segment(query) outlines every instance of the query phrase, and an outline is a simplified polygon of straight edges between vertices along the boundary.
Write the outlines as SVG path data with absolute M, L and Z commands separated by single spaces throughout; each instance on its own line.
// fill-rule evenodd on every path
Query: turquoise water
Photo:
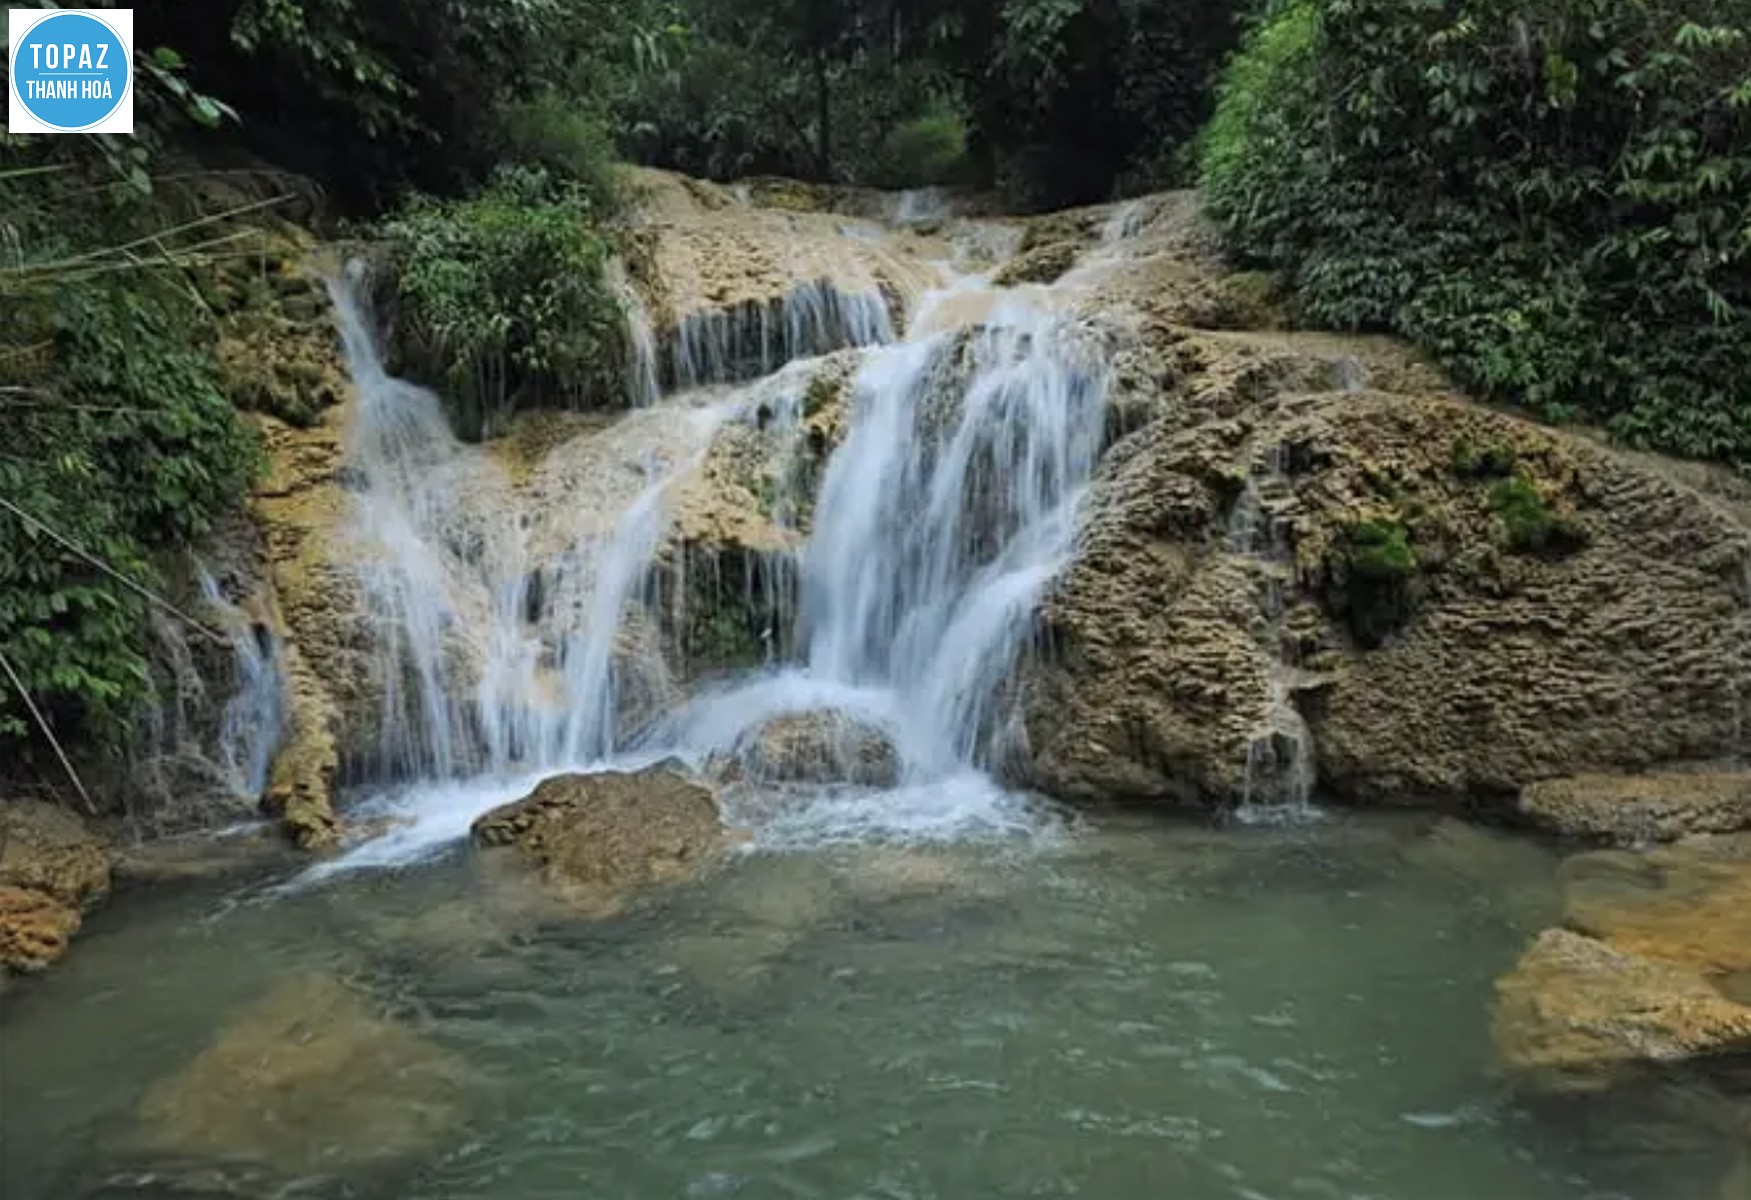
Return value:
M 355 1197 L 364 1200 L 659 1200 L 707 1197 L 932 1200 L 1039 1197 L 1109 1200 L 1717 1200 L 1729 1163 L 1702 1135 L 1656 1153 L 1618 1130 L 1521 1111 L 1491 1076 L 1488 1019 L 1493 980 L 1556 912 L 1551 857 L 1535 844 L 1427 822 L 1346 818 L 1299 830 L 1211 830 L 1116 817 L 1073 830 L 1044 845 L 740 855 L 701 881 L 649 895 L 610 920 L 573 921 L 491 881 L 467 854 L 399 872 L 356 875 L 283 896 L 263 885 L 128 898 L 94 919 L 67 965 L 0 1002 L 0 1193 L 10 1200 L 213 1196 Z M 235 1141 L 142 1139 L 142 1099 L 287 979 L 332 979 L 456 1070 L 441 1127 L 397 1141 L 408 1082 L 349 1081 L 343 1126 L 299 1124 L 270 1111 Z

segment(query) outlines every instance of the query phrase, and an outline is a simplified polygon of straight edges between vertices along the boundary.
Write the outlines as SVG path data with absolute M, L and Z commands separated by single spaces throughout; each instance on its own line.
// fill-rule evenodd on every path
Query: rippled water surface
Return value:
M 1022 1197 L 1202 1200 L 1715 1200 L 1725 1168 L 1708 1153 L 1644 1160 L 1603 1153 L 1599 1133 L 1518 1111 L 1489 1077 L 1488 1011 L 1492 981 L 1555 913 L 1550 861 L 1539 847 L 1440 824 L 1335 819 L 1310 829 L 1219 831 L 1119 820 L 1067 832 L 1047 846 L 742 854 L 703 881 L 652 895 L 607 921 L 571 921 L 495 884 L 467 854 L 401 872 L 352 874 L 287 896 L 251 888 L 126 898 L 95 919 L 65 967 L 8 995 L 0 1008 L 0 1193 L 12 1200 L 206 1195 L 356 1197 L 366 1200 L 650 1200 L 706 1197 L 946 1200 Z M 407 1153 L 382 1154 L 398 1114 L 370 1113 L 341 1130 L 267 1121 L 274 1143 L 150 1157 L 139 1148 L 140 1098 L 287 979 L 337 978 L 462 1068 L 453 1114 Z M 286 1161 L 321 1164 L 284 1177 Z

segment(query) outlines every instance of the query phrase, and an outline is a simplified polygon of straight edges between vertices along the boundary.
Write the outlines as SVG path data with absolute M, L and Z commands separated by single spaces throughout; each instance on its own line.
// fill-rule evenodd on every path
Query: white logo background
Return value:
M 132 133 L 134 129 L 133 59 L 134 49 L 134 11 L 130 9 L 8 9 L 6 54 L 8 66 L 8 131 L 12 133 Z M 27 36 L 34 27 L 46 20 L 64 14 L 74 14 L 95 19 L 107 27 L 120 43 L 124 70 L 118 76 L 123 91 L 113 110 L 94 123 L 69 127 L 46 123 L 30 110 L 19 90 L 35 72 L 31 72 Z M 40 102 L 36 106 L 46 112 L 51 107 Z M 112 88 L 116 83 L 116 72 L 110 72 Z M 40 69 L 47 60 L 39 56 L 37 65 Z M 95 74 L 81 73 L 80 78 L 94 78 Z M 23 72 L 18 54 L 21 50 L 23 54 Z

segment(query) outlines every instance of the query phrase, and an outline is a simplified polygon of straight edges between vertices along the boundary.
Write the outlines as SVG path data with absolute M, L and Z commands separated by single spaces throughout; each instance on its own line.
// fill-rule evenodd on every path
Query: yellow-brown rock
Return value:
M 1643 854 L 1609 850 L 1579 856 L 1563 864 L 1564 928 L 1545 931 L 1500 985 L 1495 1022 L 1497 1049 L 1503 1065 L 1520 1086 L 1535 1092 L 1587 1091 L 1628 1082 L 1642 1069 L 1686 1063 L 1706 1070 L 1710 1060 L 1751 1052 L 1751 842 L 1744 839 L 1700 840 Z
M 1751 773 L 1690 772 L 1623 776 L 1598 774 L 1537 782 L 1522 791 L 1519 806 L 1521 814 L 1542 828 L 1565 835 L 1594 838 L 1626 845 L 1668 841 L 1694 834 L 1728 834 L 1751 828 Z
M 110 885 L 111 856 L 107 847 L 85 827 L 81 819 L 59 806 L 35 801 L 0 802 L 0 884 L 42 893 L 57 902 L 77 910 L 89 909 L 107 897 Z
M 51 804 L 34 801 L 0 802 L 0 970 L 39 971 L 63 956 L 82 922 L 83 913 L 107 898 L 111 884 L 112 860 L 109 849 L 74 815 Z
M 1751 971 L 1751 860 L 1744 840 L 1728 839 L 1672 846 L 1644 854 L 1605 852 L 1580 856 L 1564 863 L 1565 925 L 1626 951 L 1678 964 L 1712 978 L 1729 980 Z
M 140 1100 L 131 1147 L 142 1154 L 182 1160 L 210 1160 L 251 1167 L 288 1180 L 305 1179 L 412 1158 L 430 1150 L 461 1120 L 465 1074 L 459 1061 L 403 1025 L 380 1015 L 366 999 L 328 975 L 310 974 L 287 978 L 239 1015 L 181 1071 L 156 1083 Z
M 1043 601 L 1043 640 L 1057 652 L 1025 667 L 1020 686 L 1030 751 L 1015 780 L 1062 797 L 1233 803 L 1251 745 L 1283 687 L 1311 733 L 1320 788 L 1354 803 L 1491 804 L 1506 813 L 1529 785 L 1584 773 L 1620 775 L 1738 754 L 1743 680 L 1751 677 L 1751 488 L 1706 470 L 1612 449 L 1582 432 L 1560 431 L 1463 401 L 1415 354 L 1387 340 L 1229 327 L 1234 321 L 1276 322 L 1266 306 L 1239 304 L 1189 201 L 1158 197 L 1138 238 L 1093 247 L 1054 289 L 1057 304 L 1102 338 L 1112 367 L 1107 449 L 1084 505 L 1077 554 Z M 1363 524 L 1399 531 L 1412 560 L 1397 581 L 1371 585 L 1349 562 L 1350 537 Z M 1518 544 L 1502 513 L 1504 488 L 1533 496 L 1560 537 Z M 1275 544 L 1245 537 L 1240 504 L 1266 494 Z M 1059 217 L 1042 246 L 1100 227 L 1105 216 Z M 1388 620 L 1370 616 L 1370 586 L 1390 600 Z
M 1495 1027 L 1498 1052 L 1520 1086 L 1542 1093 L 1594 1091 L 1624 1081 L 1629 1070 L 1751 1050 L 1751 1008 L 1723 996 L 1700 975 L 1673 963 L 1618 950 L 1596 939 L 1565 930 L 1550 930 L 1541 935 L 1511 974 L 1499 983 Z
M 633 893 L 645 887 L 685 879 L 702 869 L 726 842 L 713 791 L 683 775 L 661 766 L 634 773 L 560 776 L 543 782 L 529 797 L 478 818 L 472 830 L 476 845 L 514 856 L 519 865 L 532 870 L 574 909 L 590 915 L 606 915 L 618 910 Z
M 82 922 L 79 909 L 58 902 L 46 893 L 0 884 L 0 971 L 35 972 L 46 968 L 65 955 Z

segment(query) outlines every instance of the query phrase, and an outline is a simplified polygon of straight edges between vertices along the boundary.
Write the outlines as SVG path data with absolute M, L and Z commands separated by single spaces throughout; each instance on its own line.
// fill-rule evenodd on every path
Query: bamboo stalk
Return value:
M 195 630 L 221 646 L 230 646 L 230 640 L 140 584 L 115 570 L 46 524 L 35 518 L 8 500 L 0 497 L 0 507 L 10 512 L 28 525 L 37 529 L 90 565 L 112 578 L 150 603 L 178 618 Z
M 89 815 L 97 817 L 98 810 L 57 738 L 9 660 L 0 651 L 0 664 L 24 703 L 39 729 L 51 746 Z

